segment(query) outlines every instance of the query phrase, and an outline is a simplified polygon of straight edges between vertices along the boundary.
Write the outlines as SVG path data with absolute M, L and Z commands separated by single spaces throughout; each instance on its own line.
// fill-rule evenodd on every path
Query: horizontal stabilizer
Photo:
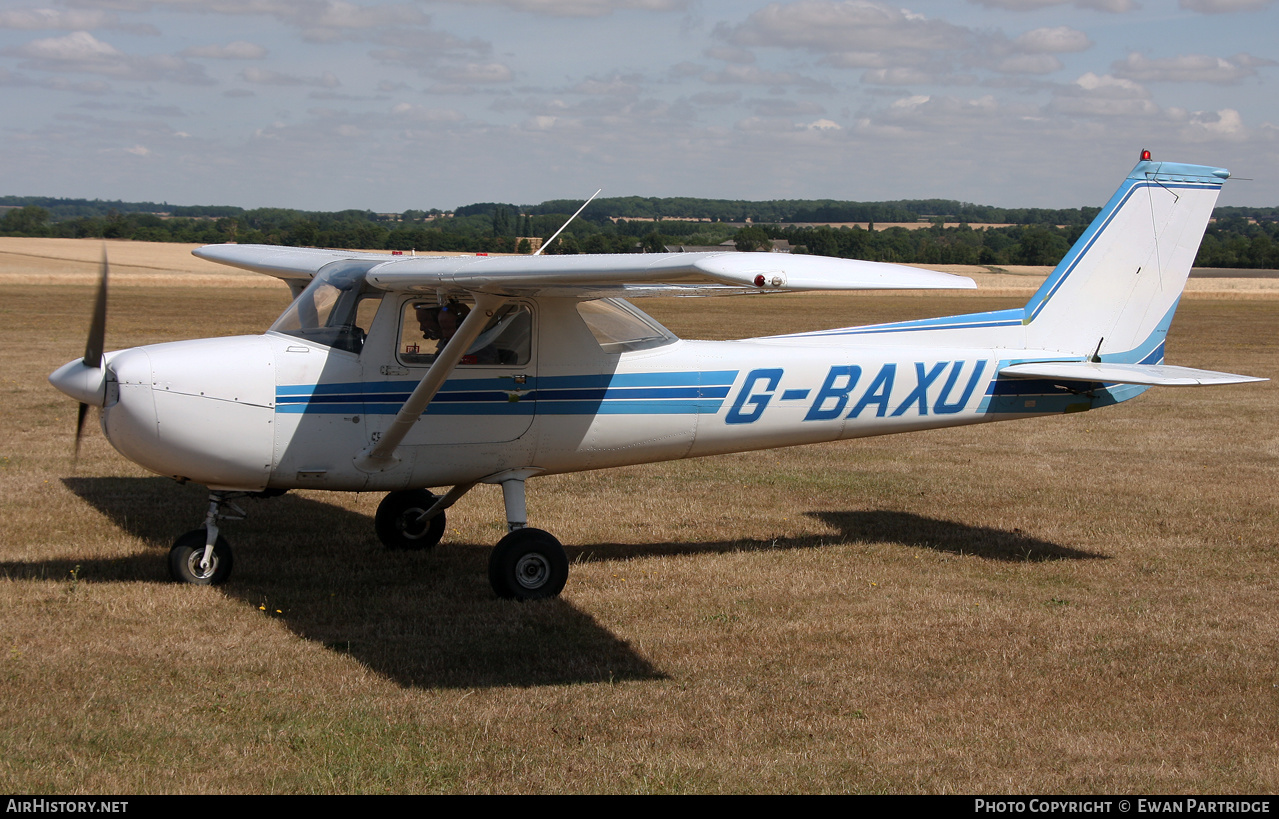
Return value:
M 1221 385 L 1265 381 L 1269 379 L 1185 367 L 1164 365 L 1125 364 L 1083 361 L 1064 362 L 1032 362 L 1006 366 L 999 371 L 1000 377 L 1029 378 L 1155 386 L 1198 386 Z

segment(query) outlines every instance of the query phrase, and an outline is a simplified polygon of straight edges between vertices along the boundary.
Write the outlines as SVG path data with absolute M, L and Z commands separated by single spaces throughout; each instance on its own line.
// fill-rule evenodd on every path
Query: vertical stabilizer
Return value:
M 1221 168 L 1151 161 L 1146 151 L 1142 158 L 1111 199 L 1025 307 L 1027 348 L 1051 350 L 1071 355 L 1096 355 L 1108 361 L 1150 361 L 1152 354 L 1162 359 L 1162 341 L 1189 273 L 1221 187 L 1229 172 Z

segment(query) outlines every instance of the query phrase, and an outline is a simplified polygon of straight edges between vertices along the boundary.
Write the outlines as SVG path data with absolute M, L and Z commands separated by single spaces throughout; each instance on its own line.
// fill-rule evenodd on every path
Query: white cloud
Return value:
M 716 107 L 725 105 L 734 104 L 741 100 L 741 94 L 736 91 L 709 91 L 695 94 L 688 98 L 689 102 L 697 105 L 710 106 Z
M 1026 53 L 1064 53 L 1085 51 L 1093 45 L 1085 33 L 1067 26 L 1038 28 L 1028 32 L 1013 40 L 1013 46 Z
M 656 12 L 682 11 L 690 5 L 689 0 L 451 0 L 472 5 L 484 4 L 501 6 L 523 12 L 558 17 L 598 17 L 608 15 L 619 10 L 642 10 Z
M 756 114 L 763 116 L 776 117 L 812 116 L 826 113 L 825 109 L 820 105 L 810 100 L 792 100 L 784 98 L 776 98 L 772 99 L 757 99 L 749 101 Z
M 1198 82 L 1218 84 L 1234 84 L 1244 78 L 1256 75 L 1255 66 L 1277 64 L 1273 61 L 1241 53 L 1230 59 L 1205 55 L 1181 55 L 1172 58 L 1152 59 L 1134 51 L 1125 59 L 1112 64 L 1113 74 L 1143 82 Z
M 1028 54 L 1018 55 L 1006 58 L 998 64 L 997 70 L 1006 73 L 1031 74 L 1049 74 L 1061 69 L 1064 65 L 1054 54 L 1040 54 Z
M 867 51 L 850 51 L 827 55 L 821 58 L 820 64 L 838 68 L 889 68 L 891 63 L 911 62 L 910 58 L 902 59 L 901 55 L 895 55 L 891 58 L 886 53 Z M 927 56 L 921 56 L 918 61 L 925 61 Z
M 173 55 L 134 56 L 123 53 L 108 43 L 99 40 L 88 32 L 78 31 L 64 36 L 31 41 L 23 45 L 6 49 L 1 53 L 25 59 L 23 66 L 42 71 L 98 74 L 129 81 L 164 81 L 195 85 L 212 84 L 212 80 L 205 74 L 203 68 Z
M 573 93 L 591 95 L 632 97 L 640 93 L 640 84 L 641 78 L 633 75 L 624 76 L 615 74 L 606 78 L 589 77 L 573 86 L 570 90 Z
M 754 63 L 756 59 L 754 53 L 747 49 L 725 46 L 718 46 L 706 49 L 705 54 L 709 57 L 731 63 L 746 64 Z
M 490 84 L 511 82 L 514 78 L 514 74 L 508 66 L 495 62 L 487 63 L 469 63 L 446 70 L 442 74 L 445 79 L 454 82 L 466 84 Z
M 330 88 L 335 88 L 341 85 L 337 77 L 330 72 L 325 72 L 319 76 L 302 76 L 285 73 L 254 66 L 243 69 L 240 75 L 245 81 L 258 85 L 275 86 L 300 86 Z
M 23 30 L 86 30 L 115 27 L 118 23 L 116 16 L 103 11 L 83 9 L 61 10 L 45 8 L 28 8 L 0 11 L 0 28 Z
M 183 56 L 204 58 L 225 59 L 260 59 L 266 56 L 268 50 L 262 46 L 244 41 L 236 41 L 226 44 L 213 44 L 188 48 L 181 52 Z
M 1013 11 L 1032 11 L 1059 5 L 1073 5 L 1079 8 L 1095 10 L 1112 13 L 1121 13 L 1133 11 L 1140 8 L 1140 4 L 1133 0 L 969 0 L 981 5 Z
M 1095 117 L 1148 117 L 1159 113 L 1159 108 L 1150 98 L 1149 92 L 1141 85 L 1128 79 L 1089 72 L 1079 77 L 1075 82 L 1058 89 L 1049 107 L 1050 112 L 1061 115 Z
M 910 85 L 931 84 L 935 79 L 934 75 L 919 69 L 906 67 L 872 69 L 862 74 L 862 82 L 879 85 Z
M 787 118 L 752 116 L 738 121 L 733 127 L 737 130 L 747 132 L 762 132 L 766 133 L 773 132 L 791 132 L 795 130 L 795 124 Z
M 1189 141 L 1196 142 L 1216 142 L 1220 141 L 1235 142 L 1246 140 L 1250 135 L 1238 111 L 1231 109 L 1222 109 L 1218 111 L 1194 112 L 1181 131 L 1181 136 Z
M 740 84 L 778 86 L 800 85 L 805 86 L 814 86 L 821 85 L 816 80 L 793 72 L 766 70 L 753 65 L 729 65 L 719 71 L 707 72 L 700 76 L 704 82 L 716 84 Z
M 1259 11 L 1272 4 L 1275 0 L 1180 0 L 1180 7 L 1201 13 L 1210 14 Z
M 32 41 L 24 45 L 7 51 L 7 53 L 36 60 L 69 62 L 111 60 L 123 59 L 124 55 L 110 44 L 100 41 L 87 32 L 78 31 L 65 36 Z
M 790 4 L 774 3 L 752 13 L 741 25 L 719 28 L 718 33 L 733 44 L 744 46 L 763 46 L 805 49 L 816 52 L 879 51 L 899 49 L 932 51 L 962 48 L 971 41 L 971 33 L 968 29 L 939 20 L 934 20 L 870 0 L 799 0 Z
M 466 119 L 465 115 L 455 109 L 425 107 L 408 103 L 399 103 L 391 109 L 393 115 L 400 121 L 407 120 L 415 122 L 432 124 L 461 122 Z
M 1085 93 L 1107 96 L 1113 98 L 1148 98 L 1149 94 L 1144 87 L 1129 79 L 1119 78 L 1109 75 L 1098 75 L 1089 71 L 1077 79 L 1073 84 L 1076 88 Z
M 312 26 L 321 29 L 357 29 L 409 23 L 422 23 L 425 15 L 409 3 L 396 3 L 363 5 L 342 0 L 104 0 L 115 6 L 139 11 L 158 7 L 168 10 L 236 14 L 263 14 L 273 16 L 304 28 Z M 600 17 L 618 10 L 644 10 L 658 12 L 681 11 L 689 6 L 689 0 L 443 0 L 468 5 L 493 5 L 527 13 L 558 17 Z

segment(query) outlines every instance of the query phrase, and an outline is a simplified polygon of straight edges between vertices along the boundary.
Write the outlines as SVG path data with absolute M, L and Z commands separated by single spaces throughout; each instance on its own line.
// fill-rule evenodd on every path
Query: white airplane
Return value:
M 1164 339 L 1227 170 L 1153 161 L 1145 151 L 1133 172 L 1024 308 L 733 341 L 682 341 L 622 298 L 822 290 L 973 288 L 971 279 L 896 265 L 798 255 L 729 252 L 629 255 L 424 257 L 251 245 L 215 245 L 195 250 L 196 256 L 284 279 L 296 298 L 265 334 L 157 344 L 103 354 L 106 264 L 85 355 L 50 375 L 52 385 L 81 402 L 77 444 L 87 406 L 101 406 L 101 428 L 119 453 L 156 473 L 210 487 L 205 525 L 178 538 L 170 553 L 170 573 L 181 582 L 212 585 L 228 579 L 233 557 L 217 522 L 244 517 L 232 499 L 299 488 L 388 493 L 374 516 L 377 535 L 392 550 L 436 546 L 445 530 L 445 511 L 477 484 L 501 484 L 509 532 L 490 553 L 489 580 L 500 598 L 539 598 L 559 595 L 570 572 L 565 550 L 550 533 L 526 526 L 525 482 L 534 476 L 1088 410 L 1129 400 L 1151 386 L 1232 384 L 1266 379 L 1164 365 Z

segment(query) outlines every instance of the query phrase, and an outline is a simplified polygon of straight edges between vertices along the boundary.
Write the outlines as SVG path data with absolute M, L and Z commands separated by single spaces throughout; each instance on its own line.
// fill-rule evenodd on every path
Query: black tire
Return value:
M 523 528 L 511 532 L 496 544 L 490 556 L 489 575 L 491 586 L 499 598 L 520 600 L 543 599 L 557 596 L 564 589 L 569 573 L 568 558 L 562 545 L 555 537 L 540 529 Z
M 195 585 L 217 585 L 226 581 L 230 574 L 233 566 L 233 556 L 230 546 L 220 534 L 217 538 L 211 558 L 211 567 L 207 570 L 202 570 L 200 566 L 206 545 L 207 533 L 204 527 L 186 533 L 178 538 L 169 552 L 169 568 L 172 578 L 177 582 Z
M 375 515 L 375 530 L 379 539 L 386 548 L 393 550 L 417 550 L 430 549 L 439 543 L 445 531 L 446 519 L 442 511 L 428 521 L 422 521 L 421 517 L 437 500 L 436 496 L 425 490 L 405 490 L 389 493 L 380 504 Z

